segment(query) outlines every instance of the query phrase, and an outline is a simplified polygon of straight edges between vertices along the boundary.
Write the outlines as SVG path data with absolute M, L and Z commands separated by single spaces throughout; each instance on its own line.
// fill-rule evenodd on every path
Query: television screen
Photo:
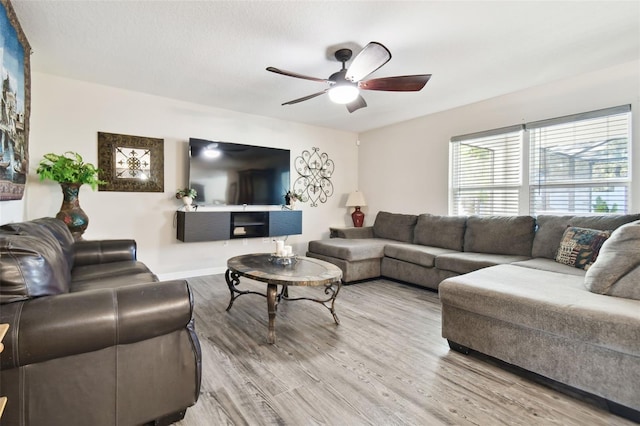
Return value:
M 290 185 L 290 150 L 191 138 L 189 142 L 189 186 L 197 191 L 196 203 L 208 205 L 284 205 L 284 196 Z

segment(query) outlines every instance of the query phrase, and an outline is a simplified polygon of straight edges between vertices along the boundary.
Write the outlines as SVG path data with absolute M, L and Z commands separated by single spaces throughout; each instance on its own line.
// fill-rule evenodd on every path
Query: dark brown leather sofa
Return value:
M 0 355 L 0 395 L 8 398 L 0 424 L 21 426 L 169 424 L 182 418 L 187 408 L 197 401 L 200 389 L 201 371 L 200 346 L 194 330 L 193 298 L 186 280 L 160 281 L 144 264 L 136 260 L 136 243 L 132 240 L 74 241 L 66 225 L 53 217 L 0 226 L 0 323 L 9 323 L 9 331 L 3 340 L 4 350 Z

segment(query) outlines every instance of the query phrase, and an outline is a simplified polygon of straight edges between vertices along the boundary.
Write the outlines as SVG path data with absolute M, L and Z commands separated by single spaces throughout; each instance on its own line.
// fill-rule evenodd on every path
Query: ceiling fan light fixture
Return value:
M 355 100 L 359 95 L 359 90 L 355 84 L 336 84 L 328 91 L 328 95 L 331 100 L 335 103 L 340 104 L 347 104 Z
M 323 79 L 283 70 L 273 67 L 266 67 L 267 71 L 291 77 L 320 82 L 328 83 L 328 87 L 321 91 L 283 103 L 282 105 L 290 105 L 309 100 L 326 93 L 332 102 L 345 105 L 349 114 L 368 105 L 360 94 L 360 90 L 394 92 L 413 92 L 420 91 L 430 78 L 430 74 L 395 76 L 362 80 L 384 65 L 392 58 L 388 49 L 380 43 L 372 41 L 365 46 L 352 61 L 349 67 L 345 66 L 352 56 L 352 50 L 347 48 L 339 49 L 334 53 L 336 60 L 342 63 L 341 69 L 333 74 L 327 79 Z

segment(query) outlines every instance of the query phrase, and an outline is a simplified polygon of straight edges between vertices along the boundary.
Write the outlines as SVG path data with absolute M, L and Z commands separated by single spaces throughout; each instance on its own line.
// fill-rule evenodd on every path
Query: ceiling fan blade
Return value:
M 266 70 L 272 72 L 286 76 L 309 80 L 319 82 L 328 82 L 328 80 L 304 75 L 284 70 L 281 70 L 277 68 L 273 67 L 267 67 Z
M 353 101 L 345 105 L 350 113 L 352 113 L 357 110 L 359 109 L 367 106 L 367 104 L 363 97 L 361 95 L 357 95 L 359 96 Z
M 427 74 L 425 75 L 417 75 L 399 76 L 373 79 L 365 81 L 360 81 L 358 84 L 358 88 L 366 90 L 391 91 L 418 91 L 422 89 L 429 80 L 432 74 Z
M 377 42 L 369 42 L 363 49 L 354 59 L 348 69 L 345 78 L 351 81 L 359 81 L 378 69 L 388 62 L 391 58 L 391 52 L 384 46 Z
M 329 90 L 328 88 L 324 90 L 320 92 L 319 92 L 296 99 L 284 103 L 281 105 L 290 105 L 305 101 L 321 95 L 327 92 Z

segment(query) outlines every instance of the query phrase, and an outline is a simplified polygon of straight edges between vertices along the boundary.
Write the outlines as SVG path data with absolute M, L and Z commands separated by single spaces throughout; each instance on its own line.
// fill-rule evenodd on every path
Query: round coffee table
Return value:
M 318 259 L 299 256 L 293 265 L 284 265 L 273 263 L 270 259 L 273 255 L 261 253 L 236 256 L 227 261 L 227 270 L 225 276 L 231 295 L 230 301 L 226 311 L 230 310 L 236 298 L 245 294 L 255 294 L 266 297 L 269 318 L 268 333 L 268 343 L 275 343 L 275 320 L 277 305 L 281 300 L 309 300 L 323 305 L 330 311 L 336 324 L 340 323 L 334 308 L 335 300 L 341 287 L 342 271 L 335 265 Z M 324 292 L 327 298 L 316 299 L 303 297 L 291 298 L 288 294 L 288 286 L 324 286 Z M 267 294 L 254 291 L 236 289 L 240 282 L 240 276 L 267 283 Z M 283 286 L 278 294 L 278 285 Z

